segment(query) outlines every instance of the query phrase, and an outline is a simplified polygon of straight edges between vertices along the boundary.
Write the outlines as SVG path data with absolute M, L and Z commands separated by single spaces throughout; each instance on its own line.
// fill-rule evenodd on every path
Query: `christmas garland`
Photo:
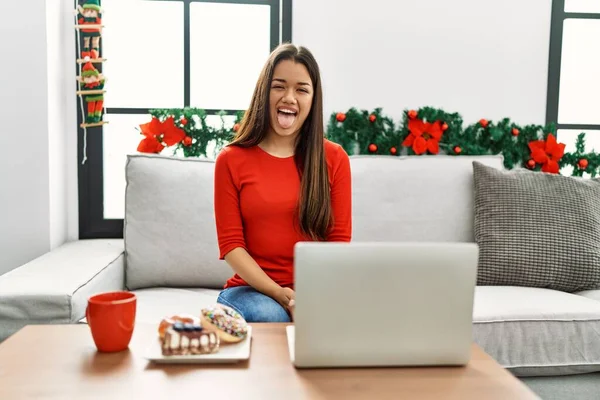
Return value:
M 577 139 L 575 152 L 564 154 L 565 144 L 556 142 L 556 124 L 521 126 L 506 118 L 496 122 L 483 119 L 463 128 L 463 121 L 460 115 L 429 107 L 424 107 L 417 110 L 404 110 L 402 121 L 396 126 L 391 118 L 382 115 L 380 107 L 371 112 L 352 108 L 346 112 L 333 113 L 328 124 L 326 134 L 329 139 L 341 145 L 350 154 L 426 155 L 444 154 L 453 155 L 502 155 L 506 169 L 521 167 L 551 173 L 559 173 L 560 167 L 573 166 L 572 176 L 581 176 L 587 172 L 593 177 L 600 173 L 600 154 L 585 151 L 585 133 L 581 133 Z
M 225 127 L 224 112 L 218 114 L 221 118 L 221 123 L 219 127 L 215 128 L 207 124 L 206 120 L 207 114 L 203 109 L 193 108 L 177 109 L 155 109 L 149 111 L 151 118 L 150 122 L 140 125 L 140 132 L 144 137 L 138 145 L 137 151 L 145 153 L 160 153 L 166 148 L 173 149 L 173 155 L 181 151 L 185 157 L 209 157 L 207 150 L 209 143 L 213 142 L 218 150 L 231 141 L 243 116 L 243 112 L 238 112 L 235 117 L 235 123 L 232 128 Z
M 326 138 L 340 144 L 349 155 L 372 154 L 399 156 L 404 155 L 433 155 L 437 154 L 462 155 L 502 155 L 506 169 L 521 167 L 551 173 L 559 173 L 561 167 L 572 166 L 572 176 L 582 176 L 587 173 L 594 177 L 600 172 L 600 154 L 585 151 L 585 132 L 577 137 L 576 152 L 564 154 L 565 144 L 557 142 L 555 124 L 520 126 L 506 118 L 496 122 L 483 119 L 464 128 L 462 117 L 457 113 L 450 113 L 427 106 L 417 110 L 404 110 L 402 121 L 398 125 L 379 108 L 370 112 L 353 108 L 344 113 L 338 112 L 331 115 L 326 131 Z M 243 116 L 243 112 L 236 113 L 233 127 L 226 127 L 223 117 L 218 128 L 207 125 L 205 110 L 195 108 L 179 109 L 161 109 L 151 110 L 151 121 L 140 125 L 140 132 L 144 137 L 137 148 L 138 152 L 159 153 L 168 147 L 174 150 L 174 154 L 181 150 L 185 157 L 207 157 L 208 144 L 214 141 L 217 151 L 231 140 Z

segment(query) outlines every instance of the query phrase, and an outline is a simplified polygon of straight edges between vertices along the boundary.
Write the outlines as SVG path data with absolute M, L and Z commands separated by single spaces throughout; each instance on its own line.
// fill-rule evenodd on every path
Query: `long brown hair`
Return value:
M 303 234 L 314 240 L 325 240 L 332 224 L 332 213 L 329 180 L 324 148 L 323 110 L 321 81 L 318 64 L 309 50 L 301 46 L 296 46 L 292 44 L 281 44 L 270 55 L 259 76 L 249 108 L 245 113 L 235 137 L 229 145 L 244 147 L 256 146 L 265 138 L 269 129 L 270 89 L 274 70 L 277 64 L 284 60 L 291 60 L 305 66 L 312 81 L 314 93 L 310 111 L 297 138 L 295 148 L 295 163 L 301 179 L 301 186 L 297 214 L 299 226 Z

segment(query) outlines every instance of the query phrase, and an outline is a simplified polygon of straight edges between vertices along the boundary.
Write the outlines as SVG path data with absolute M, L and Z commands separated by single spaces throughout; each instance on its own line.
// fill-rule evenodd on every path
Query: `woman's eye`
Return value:
M 272 89 L 283 89 L 283 86 L 277 85 L 278 86 L 273 86 Z
M 299 89 L 299 91 L 306 93 L 308 93 L 308 90 L 306 89 Z

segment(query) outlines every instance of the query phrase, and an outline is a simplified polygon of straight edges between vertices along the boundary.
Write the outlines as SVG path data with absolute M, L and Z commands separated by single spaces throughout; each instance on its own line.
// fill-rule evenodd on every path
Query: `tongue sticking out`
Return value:
M 293 114 L 289 114 L 281 112 L 278 112 L 278 122 L 281 127 L 285 129 L 287 129 L 291 127 L 295 120 L 296 116 Z

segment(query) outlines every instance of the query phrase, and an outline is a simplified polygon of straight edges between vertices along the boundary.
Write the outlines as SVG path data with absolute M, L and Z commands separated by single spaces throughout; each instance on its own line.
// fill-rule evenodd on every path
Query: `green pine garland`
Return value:
M 218 114 L 221 118 L 221 125 L 217 128 L 207 125 L 206 120 L 207 114 L 203 109 L 195 108 L 178 108 L 174 109 L 154 109 L 149 111 L 150 115 L 157 118 L 162 121 L 171 116 L 174 116 L 175 121 L 179 121 L 178 126 L 184 130 L 187 136 L 192 137 L 192 144 L 187 146 L 182 141 L 173 147 L 173 155 L 181 150 L 185 157 L 210 157 L 207 153 L 207 148 L 210 142 L 214 141 L 216 149 L 221 148 L 232 140 L 234 135 L 233 129 L 225 127 L 225 122 L 223 117 L 227 115 L 224 111 Z M 235 123 L 239 123 L 244 113 L 239 111 L 236 115 Z M 181 121 L 187 121 L 183 125 Z
M 537 171 L 541 171 L 541 165 L 535 163 L 531 158 L 530 141 L 547 140 L 550 133 L 556 137 L 556 127 L 553 123 L 546 125 L 519 125 L 506 118 L 496 122 L 483 119 L 463 128 L 463 121 L 461 115 L 430 107 L 424 107 L 417 110 L 404 110 L 401 123 L 397 129 L 393 128 L 393 120 L 381 115 L 381 109 L 377 108 L 371 113 L 365 110 L 359 111 L 353 108 L 344 113 L 335 113 L 331 116 L 326 132 L 329 139 L 340 144 L 350 154 L 415 155 L 413 148 L 401 145 L 409 135 L 409 122 L 411 117 L 432 123 L 439 120 L 446 127 L 439 142 L 439 154 L 458 155 L 502 155 L 506 169 L 521 167 Z M 581 133 L 577 141 L 577 151 L 573 153 L 565 153 L 559 162 L 560 167 L 573 166 L 572 176 L 581 176 L 587 172 L 593 177 L 600 173 L 600 153 L 585 152 L 585 133 Z M 372 114 L 376 116 L 376 121 L 383 121 L 383 126 L 379 126 L 367 117 Z
M 340 144 L 349 155 L 371 154 L 400 156 L 416 154 L 412 147 L 402 145 L 410 134 L 409 123 L 412 118 L 431 123 L 439 120 L 444 129 L 439 142 L 439 154 L 457 155 L 502 155 L 506 169 L 522 167 L 537 171 L 541 170 L 541 165 L 537 164 L 531 159 L 530 142 L 547 139 L 550 134 L 556 135 L 556 124 L 540 125 L 519 125 L 506 118 L 499 121 L 488 121 L 484 119 L 464 127 L 462 117 L 457 113 L 451 113 L 431 107 L 424 107 L 417 110 L 404 110 L 401 121 L 397 126 L 392 118 L 383 114 L 381 108 L 377 108 L 372 111 L 351 109 L 344 113 L 339 112 L 331 114 L 326 131 L 326 138 Z M 206 124 L 206 111 L 197 108 L 153 109 L 149 113 L 162 121 L 173 115 L 175 122 L 191 139 L 191 143 L 181 142 L 172 147 L 175 153 L 182 150 L 184 157 L 212 157 L 207 154 L 208 143 L 214 142 L 217 151 L 232 140 L 235 129 L 243 117 L 244 112 L 237 112 L 234 127 L 225 127 L 224 112 L 220 113 L 221 125 L 215 128 Z M 585 133 L 581 133 L 577 138 L 576 151 L 572 153 L 565 153 L 559 162 L 561 168 L 568 166 L 573 167 L 572 176 L 582 176 L 587 173 L 594 177 L 600 174 L 600 153 L 586 152 L 585 145 Z M 427 150 L 424 154 L 431 154 Z
M 568 166 L 573 166 L 572 176 L 582 177 L 584 173 L 589 173 L 592 177 L 596 177 L 599 172 L 600 174 L 600 153 L 585 152 L 585 133 L 579 133 L 576 143 L 576 151 L 573 153 L 566 153 L 559 163 L 561 167 Z

